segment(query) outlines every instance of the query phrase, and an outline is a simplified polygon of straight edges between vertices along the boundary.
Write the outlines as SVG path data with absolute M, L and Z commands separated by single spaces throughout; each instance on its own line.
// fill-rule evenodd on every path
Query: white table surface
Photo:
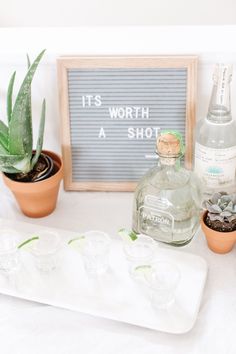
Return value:
M 226 255 L 218 255 L 211 252 L 208 248 L 201 232 L 198 232 L 192 242 L 179 250 L 183 252 L 190 252 L 202 256 L 207 261 L 209 268 L 208 277 L 197 322 L 192 330 L 188 333 L 180 335 L 174 335 L 155 331 L 102 319 L 74 312 L 0 295 L 0 354 L 7 354 L 123 354 L 236 354 L 236 248 L 230 253 Z M 31 219 L 22 215 L 10 193 L 0 181 L 0 217 L 33 223 L 50 227 L 56 227 L 81 232 L 91 229 L 100 229 L 112 235 L 116 235 L 118 229 L 122 227 L 130 228 L 131 222 L 133 193 L 125 193 L 65 192 L 61 189 L 57 208 L 53 214 L 45 218 L 37 219 Z

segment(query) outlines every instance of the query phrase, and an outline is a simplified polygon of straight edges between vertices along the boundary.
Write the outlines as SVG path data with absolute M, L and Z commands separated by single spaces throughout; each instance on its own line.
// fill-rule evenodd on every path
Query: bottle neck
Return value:
M 230 122 L 232 119 L 231 112 L 230 89 L 230 82 L 231 80 L 230 67 L 221 65 L 223 66 L 218 67 L 216 73 L 213 77 L 214 83 L 208 112 L 207 116 L 207 120 L 213 123 L 218 124 L 222 124 Z
M 163 156 L 159 156 L 159 159 L 161 167 L 165 169 L 170 169 L 175 168 L 179 169 L 180 165 L 180 157 L 175 157 Z

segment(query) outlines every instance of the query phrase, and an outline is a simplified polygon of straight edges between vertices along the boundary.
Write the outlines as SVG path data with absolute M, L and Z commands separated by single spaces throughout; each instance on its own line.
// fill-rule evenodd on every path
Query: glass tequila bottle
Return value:
M 164 132 L 157 138 L 157 153 L 159 157 L 156 166 L 150 169 L 138 184 L 134 195 L 133 214 L 133 231 L 147 235 L 158 241 L 164 242 L 176 246 L 181 246 L 190 242 L 198 227 L 200 194 L 199 184 L 193 173 L 181 166 L 180 160 L 184 152 L 181 134 L 171 131 L 169 132 Z
M 225 191 L 230 193 L 235 192 L 236 188 L 236 121 L 232 119 L 230 103 L 230 84 L 232 77 L 232 65 L 217 64 L 213 76 L 213 86 L 212 93 L 207 116 L 198 123 L 196 128 L 195 159 L 195 165 L 194 169 L 202 183 L 204 198 L 218 191 Z

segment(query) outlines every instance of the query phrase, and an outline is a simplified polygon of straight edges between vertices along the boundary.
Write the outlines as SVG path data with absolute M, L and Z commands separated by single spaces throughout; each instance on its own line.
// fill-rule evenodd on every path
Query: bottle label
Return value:
M 168 200 L 149 195 L 145 196 L 144 204 L 139 209 L 139 228 L 140 232 L 144 234 L 148 232 L 151 236 L 153 230 L 155 235 L 158 229 L 160 231 L 159 236 L 160 234 L 159 240 L 161 241 L 170 242 L 172 239 L 172 233 L 174 226 L 174 219 L 172 215 L 164 209 L 167 209 L 169 205 Z M 169 240 L 167 238 L 169 234 Z
M 230 187 L 234 183 L 236 174 L 236 146 L 228 148 L 220 149 L 210 148 L 202 145 L 196 142 L 195 149 L 195 172 L 204 184 L 204 185 L 208 187 L 219 188 Z

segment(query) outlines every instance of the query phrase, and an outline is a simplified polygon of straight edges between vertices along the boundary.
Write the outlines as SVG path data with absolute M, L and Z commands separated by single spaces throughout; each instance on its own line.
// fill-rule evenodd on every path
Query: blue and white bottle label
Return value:
M 195 172 L 204 184 L 206 187 L 213 188 L 227 188 L 231 186 L 235 183 L 236 173 L 236 146 L 228 148 L 221 149 L 217 149 L 204 146 L 196 142 L 195 149 Z

